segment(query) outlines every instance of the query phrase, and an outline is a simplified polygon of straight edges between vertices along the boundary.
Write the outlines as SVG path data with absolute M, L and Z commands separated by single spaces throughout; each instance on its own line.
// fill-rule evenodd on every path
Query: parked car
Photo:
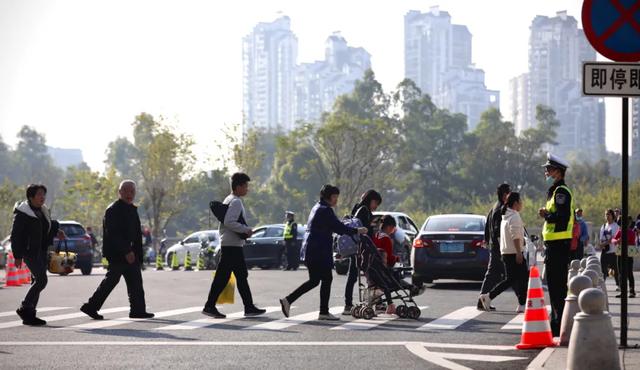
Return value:
M 489 259 L 489 251 L 482 247 L 484 236 L 485 216 L 466 214 L 448 214 L 432 216 L 426 220 L 419 233 L 415 238 L 411 252 L 411 258 L 413 269 L 412 282 L 420 287 L 423 283 L 431 283 L 437 279 L 451 279 L 482 280 L 486 271 Z
M 93 250 L 91 244 L 91 238 L 87 233 L 84 227 L 80 223 L 73 221 L 60 221 L 60 229 L 64 231 L 67 237 L 66 243 L 69 251 L 77 254 L 77 258 L 75 268 L 79 269 L 83 275 L 87 275 L 91 274 L 93 263 Z M 59 244 L 59 240 L 54 237 L 53 245 L 49 247 L 49 250 L 55 250 Z M 60 249 L 62 253 L 65 249 L 64 242 L 63 240 Z
M 192 259 L 191 263 L 195 266 L 197 257 L 201 250 L 203 241 L 209 244 L 209 247 L 213 248 L 217 256 L 220 252 L 220 236 L 218 230 L 205 230 L 192 233 L 179 242 L 168 248 L 165 254 L 165 261 L 170 267 L 174 253 L 177 255 L 179 265 L 184 265 L 185 256 L 188 250 Z
M 394 242 L 394 254 L 400 257 L 400 263 L 404 266 L 411 266 L 411 261 L 410 256 L 412 243 L 418 233 L 418 228 L 413 220 L 409 216 L 404 213 L 398 212 L 373 212 L 373 216 L 372 223 L 378 223 L 383 216 L 388 215 L 392 216 L 396 221 L 397 229 L 395 233 L 391 236 Z M 349 259 L 334 253 L 334 265 L 336 273 L 340 275 L 345 275 L 348 273 L 349 263 Z M 335 242 L 336 238 L 334 238 L 334 251 L 335 249 Z
M 256 266 L 266 269 L 271 268 L 279 268 L 286 266 L 287 260 L 283 236 L 284 232 L 284 224 L 275 224 L 271 225 L 267 225 L 255 228 L 251 238 L 247 239 L 244 250 L 245 260 L 249 268 Z M 305 232 L 305 226 L 298 224 L 297 242 L 299 247 L 301 247 Z

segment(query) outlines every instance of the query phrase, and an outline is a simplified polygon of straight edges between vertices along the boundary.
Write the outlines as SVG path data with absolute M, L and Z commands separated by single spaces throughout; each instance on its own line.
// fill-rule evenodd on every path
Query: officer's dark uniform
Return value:
M 505 268 L 501 256 L 500 245 L 499 241 L 500 235 L 500 226 L 502 219 L 501 209 L 503 205 L 499 200 L 487 215 L 485 226 L 485 235 L 484 240 L 490 247 L 490 257 L 488 266 L 481 289 L 481 294 L 489 293 L 498 283 L 502 281 L 505 273 Z M 478 301 L 477 309 L 484 309 L 480 301 Z
M 284 235 L 285 249 L 287 256 L 287 263 L 286 270 L 297 270 L 299 266 L 300 256 L 300 251 L 298 247 L 297 238 L 297 223 L 292 219 L 287 221 L 285 225 Z
M 546 253 L 544 261 L 545 265 L 547 285 L 552 307 L 551 320 L 551 328 L 554 336 L 559 336 L 560 327 L 567 290 L 567 283 L 569 256 L 574 221 L 573 206 L 574 199 L 571 191 L 566 185 L 564 179 L 555 182 L 548 191 L 547 196 L 545 222 L 542 233 L 543 238 L 546 249 Z M 568 166 L 549 154 L 549 159 L 545 166 L 566 169 Z

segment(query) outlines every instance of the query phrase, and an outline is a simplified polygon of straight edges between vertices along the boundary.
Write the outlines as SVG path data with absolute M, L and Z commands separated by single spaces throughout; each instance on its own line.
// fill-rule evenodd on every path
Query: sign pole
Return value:
M 629 225 L 628 218 L 629 211 L 628 208 L 628 188 L 629 176 L 628 169 L 629 146 L 628 142 L 629 134 L 629 97 L 623 97 L 622 100 L 622 189 L 622 214 L 621 231 L 622 235 L 621 246 L 621 257 L 622 263 L 620 263 L 621 273 L 621 320 L 620 343 L 620 348 L 627 348 L 628 314 L 628 306 L 627 284 L 628 274 L 634 271 L 628 271 L 628 245 L 627 230 Z

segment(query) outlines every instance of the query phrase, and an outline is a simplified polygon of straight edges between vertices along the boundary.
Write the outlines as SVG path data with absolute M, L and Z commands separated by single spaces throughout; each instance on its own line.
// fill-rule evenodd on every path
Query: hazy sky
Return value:
M 364 46 L 372 55 L 373 68 L 386 90 L 392 89 L 403 79 L 403 16 L 410 9 L 426 11 L 435 4 L 450 12 L 454 23 L 467 25 L 473 35 L 473 58 L 476 66 L 485 70 L 487 87 L 501 90 L 502 108 L 506 116 L 507 89 L 510 78 L 526 71 L 529 25 L 536 14 L 553 16 L 559 10 L 566 10 L 580 21 L 581 0 L 540 0 L 530 1 L 478 0 L 313 1 L 180 1 L 0 0 L 0 133 L 6 142 L 14 145 L 16 133 L 22 125 L 28 124 L 45 133 L 49 145 L 67 148 L 80 148 L 91 168 L 102 170 L 106 144 L 118 136 L 130 135 L 134 116 L 143 111 L 166 118 L 197 139 L 197 151 L 201 161 L 216 154 L 212 143 L 224 125 L 240 122 L 242 117 L 242 73 L 241 38 L 250 32 L 257 22 L 274 20 L 280 12 L 291 17 L 293 30 L 299 41 L 298 63 L 322 59 L 326 37 L 340 30 L 351 46 Z M 607 102 L 607 145 L 610 150 L 620 151 L 620 99 Z

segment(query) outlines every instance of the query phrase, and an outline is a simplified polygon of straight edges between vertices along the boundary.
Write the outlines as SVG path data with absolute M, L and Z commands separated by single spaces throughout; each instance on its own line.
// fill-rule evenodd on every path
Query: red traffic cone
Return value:
M 539 272 L 536 266 L 533 266 L 530 271 L 530 275 L 525 313 L 521 339 L 520 343 L 516 345 L 516 349 L 536 349 L 555 346 L 550 326 L 549 315 L 544 300 L 544 293 Z
M 7 258 L 6 277 L 6 286 L 19 286 L 21 285 L 17 270 L 15 265 L 15 261 L 12 253 L 9 253 Z

